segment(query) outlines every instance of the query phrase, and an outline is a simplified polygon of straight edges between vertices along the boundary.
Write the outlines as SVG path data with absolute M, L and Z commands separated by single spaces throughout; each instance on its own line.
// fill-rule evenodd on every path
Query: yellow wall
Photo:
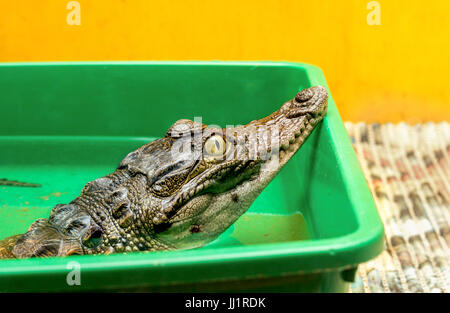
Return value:
M 381 25 L 369 26 L 367 22 L 367 0 L 326 0 L 316 1 L 286 0 L 272 1 L 268 0 L 186 1 L 79 0 L 81 7 L 81 25 L 68 26 L 67 21 L 67 1 L 59 0 L 0 0 L 0 61 L 121 60 L 281 60 L 305 62 L 321 66 L 344 120 L 389 121 L 406 120 L 412 122 L 450 120 L 450 1 L 424 0 L 379 0 L 381 11 Z

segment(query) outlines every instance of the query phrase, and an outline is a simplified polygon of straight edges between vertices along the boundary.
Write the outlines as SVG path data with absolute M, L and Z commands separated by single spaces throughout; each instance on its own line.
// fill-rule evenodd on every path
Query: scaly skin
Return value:
M 29 183 L 25 182 L 21 182 L 13 180 L 10 180 L 3 178 L 1 179 L 0 180 L 0 186 L 5 186 L 24 187 L 41 187 L 41 185 L 39 184 Z
M 49 218 L 36 220 L 24 235 L 11 237 L 0 242 L 0 258 L 20 258 L 50 256 L 64 256 L 76 254 L 106 254 L 120 252 L 186 249 L 199 247 L 215 239 L 243 214 L 260 193 L 300 147 L 326 113 L 328 94 L 324 87 L 316 86 L 302 91 L 272 114 L 243 126 L 224 129 L 210 127 L 190 120 L 180 120 L 171 126 L 164 137 L 149 143 L 126 156 L 114 173 L 88 183 L 77 198 L 68 204 L 54 206 Z

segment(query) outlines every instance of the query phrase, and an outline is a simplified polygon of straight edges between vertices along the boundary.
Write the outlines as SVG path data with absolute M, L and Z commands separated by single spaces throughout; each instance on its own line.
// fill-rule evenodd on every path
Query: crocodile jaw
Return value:
M 184 249 L 200 247 L 216 238 L 240 217 L 247 210 L 262 191 L 272 180 L 299 149 L 326 113 L 328 101 L 328 95 L 325 88 L 320 86 L 305 90 L 297 95 L 297 99 L 302 96 L 311 101 L 302 109 L 305 113 L 296 111 L 296 99 L 292 100 L 284 104 L 280 110 L 281 115 L 273 114 L 278 121 L 270 126 L 272 131 L 277 127 L 277 135 L 279 140 L 272 145 L 269 156 L 259 164 L 259 170 L 252 174 L 249 179 L 240 182 L 230 189 L 218 194 L 201 195 L 201 200 L 195 197 L 190 201 L 195 201 L 196 210 L 197 214 L 179 221 L 175 221 L 169 229 L 158 234 L 158 238 L 178 249 Z M 267 126 L 268 118 L 253 122 L 252 126 L 258 125 Z M 310 93 L 311 97 L 304 96 L 305 93 Z M 245 132 L 245 128 L 237 130 Z M 288 125 L 286 129 L 282 127 Z M 189 201 L 186 206 L 190 205 Z

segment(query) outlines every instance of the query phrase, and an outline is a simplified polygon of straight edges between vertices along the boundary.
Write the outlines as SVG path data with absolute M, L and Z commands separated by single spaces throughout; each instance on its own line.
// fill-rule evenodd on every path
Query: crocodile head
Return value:
M 325 87 L 317 86 L 299 92 L 295 98 L 283 104 L 280 109 L 266 117 L 242 126 L 223 128 L 208 126 L 192 120 L 180 120 L 171 126 L 164 137 L 149 143 L 127 155 L 114 173 L 88 183 L 77 198 L 68 204 L 58 205 L 52 210 L 49 219 L 38 219 L 11 249 L 13 256 L 21 258 L 25 257 L 146 251 L 195 248 L 210 242 L 225 230 L 248 209 L 254 200 L 299 148 L 326 113 L 328 96 Z

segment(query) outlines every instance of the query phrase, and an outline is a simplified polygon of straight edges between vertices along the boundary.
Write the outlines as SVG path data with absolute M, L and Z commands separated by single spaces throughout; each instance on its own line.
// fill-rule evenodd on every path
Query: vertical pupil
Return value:
M 218 140 L 215 141 L 216 144 L 217 152 L 220 152 L 220 144 Z

